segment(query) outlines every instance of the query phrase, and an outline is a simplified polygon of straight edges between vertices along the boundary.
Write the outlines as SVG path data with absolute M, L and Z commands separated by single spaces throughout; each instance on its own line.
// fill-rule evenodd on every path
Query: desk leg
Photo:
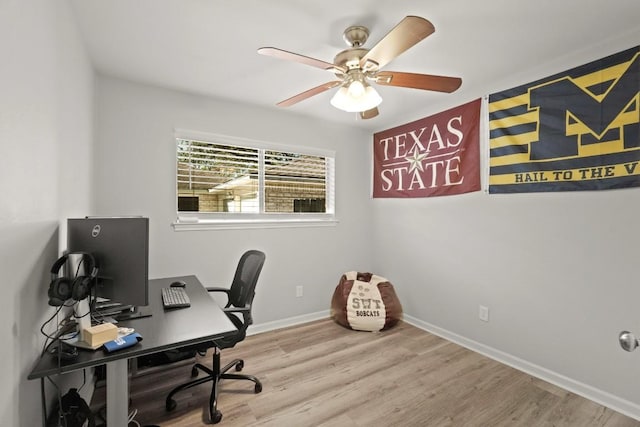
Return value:
M 48 415 L 46 405 L 45 381 L 45 380 L 44 376 L 40 378 L 40 379 L 42 407 L 42 423 L 43 427 L 47 427 L 47 417 Z
M 110 426 L 128 426 L 128 405 L 129 401 L 128 390 L 128 363 L 127 359 L 121 359 L 113 362 L 107 363 L 106 367 L 107 381 L 106 385 L 107 389 L 107 424 Z

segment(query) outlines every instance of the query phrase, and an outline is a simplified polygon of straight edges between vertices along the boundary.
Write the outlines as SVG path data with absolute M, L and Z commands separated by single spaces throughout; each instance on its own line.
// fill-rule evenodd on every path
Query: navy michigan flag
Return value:
M 597 190 L 640 186 L 640 65 L 640 45 L 624 51 L 538 81 L 490 95 L 489 100 L 490 164 L 489 193 L 508 193 L 554 191 Z

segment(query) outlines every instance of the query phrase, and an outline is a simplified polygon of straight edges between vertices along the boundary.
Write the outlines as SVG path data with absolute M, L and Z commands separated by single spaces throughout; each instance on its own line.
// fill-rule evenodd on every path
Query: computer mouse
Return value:
M 172 282 L 170 286 L 173 287 L 180 287 L 184 288 L 186 285 L 187 284 L 183 281 L 180 280 Z

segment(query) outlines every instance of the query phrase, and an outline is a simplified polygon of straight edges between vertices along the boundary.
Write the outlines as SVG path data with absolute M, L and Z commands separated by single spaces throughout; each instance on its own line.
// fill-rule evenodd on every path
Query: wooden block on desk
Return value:
M 94 347 L 102 345 L 106 342 L 111 341 L 117 338 L 118 334 L 118 328 L 114 324 L 110 323 L 105 323 L 88 328 L 83 331 L 83 341 L 87 343 L 90 346 Z

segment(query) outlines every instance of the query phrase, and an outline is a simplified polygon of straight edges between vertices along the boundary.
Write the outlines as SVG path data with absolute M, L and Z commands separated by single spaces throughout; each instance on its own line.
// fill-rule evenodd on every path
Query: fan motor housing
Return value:
M 345 67 L 349 70 L 360 68 L 360 59 L 365 56 L 369 49 L 359 48 L 351 48 L 342 51 L 337 54 L 334 59 L 334 64 Z

